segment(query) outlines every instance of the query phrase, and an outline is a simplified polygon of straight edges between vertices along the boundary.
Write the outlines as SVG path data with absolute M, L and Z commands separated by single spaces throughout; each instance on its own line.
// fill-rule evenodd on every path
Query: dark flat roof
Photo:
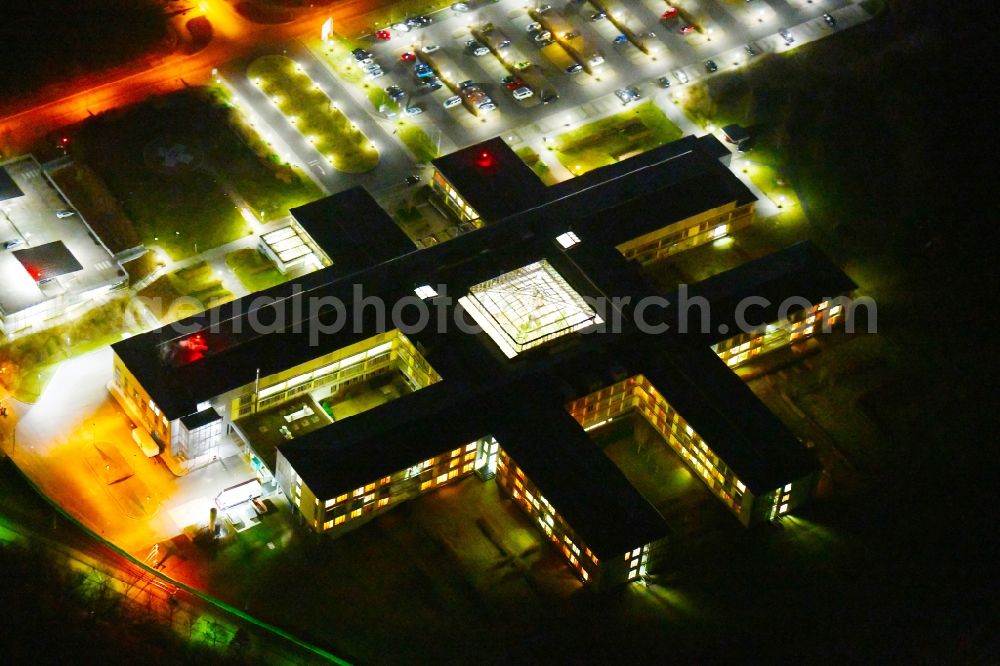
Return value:
M 199 412 L 181 418 L 180 420 L 189 431 L 196 429 L 222 419 L 215 410 L 211 408 L 207 408 Z
M 546 187 L 534 173 L 501 138 L 497 137 L 435 159 L 432 164 L 479 214 L 485 220 L 491 222 L 519 212 L 546 199 Z
M 0 201 L 4 201 L 23 196 L 23 193 L 7 171 L 2 167 L 0 167 Z
M 750 328 L 757 328 L 778 320 L 780 311 L 790 314 L 804 308 L 806 303 L 813 305 L 827 299 L 851 292 L 858 286 L 811 241 L 803 241 L 686 287 L 687 299 L 704 298 L 710 303 L 710 324 L 705 334 L 708 345 L 731 337 L 741 331 L 736 316 L 740 304 L 744 303 L 743 318 Z M 766 298 L 767 306 L 760 301 L 751 305 L 750 298 Z M 681 301 L 679 292 L 669 299 L 675 304 Z M 676 326 L 679 312 L 674 312 L 672 324 Z
M 358 186 L 290 210 L 291 215 L 328 256 L 334 264 L 340 264 L 351 270 L 358 270 L 374 266 L 398 256 L 415 250 L 414 244 L 363 187 Z
M 67 248 L 62 241 L 54 241 L 39 246 L 12 251 L 14 255 L 29 274 L 36 282 L 80 271 L 84 268 Z

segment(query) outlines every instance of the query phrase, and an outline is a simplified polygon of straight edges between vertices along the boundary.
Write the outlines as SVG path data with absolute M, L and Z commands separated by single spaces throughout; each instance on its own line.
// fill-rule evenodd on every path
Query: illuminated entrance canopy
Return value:
M 509 358 L 562 336 L 604 322 L 547 260 L 541 260 L 473 286 L 468 295 L 459 300 L 464 308 Z

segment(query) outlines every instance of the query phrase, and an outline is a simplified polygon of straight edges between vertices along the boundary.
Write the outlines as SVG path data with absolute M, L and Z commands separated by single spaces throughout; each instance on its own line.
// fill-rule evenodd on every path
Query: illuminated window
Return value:
M 581 576 L 584 582 L 586 582 L 589 580 L 589 576 L 586 570 L 581 570 Z
M 631 580 L 635 579 L 637 577 L 638 571 L 637 569 L 631 569 L 628 575 L 628 579 Z
M 465 447 L 465 451 L 467 452 L 474 451 L 477 449 L 477 444 L 476 442 L 472 442 Z
M 460 462 L 458 458 L 454 458 L 450 461 L 449 466 L 450 468 L 454 468 L 458 466 L 459 462 Z
M 330 529 L 334 524 L 334 520 L 329 520 L 331 521 L 326 521 L 323 526 L 324 531 L 325 530 Z
M 364 498 L 364 503 L 369 503 L 373 501 L 374 501 L 374 493 L 373 493 L 366 495 Z
M 741 481 L 737 480 L 736 481 L 736 486 L 739 491 L 741 493 L 745 491 L 746 487 Z
M 429 481 L 422 482 L 420 486 L 420 490 L 422 491 L 434 485 L 434 480 L 427 480 Z
M 351 510 L 350 516 L 351 518 L 355 518 L 361 515 L 363 509 L 359 508 L 352 511 Z
M 359 497 L 363 495 L 364 493 L 364 487 L 360 487 L 356 489 L 352 493 L 354 497 Z
M 443 473 L 436 478 L 436 482 L 439 484 L 443 483 L 448 480 L 448 475 L 447 473 Z
M 336 498 L 336 502 L 338 503 L 346 501 L 348 497 L 348 493 L 345 493 L 340 495 Z
M 787 512 L 788 508 L 788 504 L 782 504 L 779 509 L 779 513 L 783 514 Z
M 790 492 L 792 488 L 792 484 L 790 483 L 786 485 L 785 485 L 783 490 L 784 490 L 785 493 Z
M 364 488 L 364 492 L 370 492 L 374 489 L 376 484 L 374 483 L 368 483 Z
M 346 516 L 342 515 L 334 519 L 334 526 L 342 524 L 346 521 Z
M 449 479 L 454 478 L 458 475 L 459 471 L 453 469 L 448 473 L 448 477 Z
M 386 506 L 389 502 L 389 498 L 382 498 L 378 500 L 377 507 L 380 508 Z
M 470 472 L 474 465 L 474 463 L 470 462 L 471 463 L 466 463 L 462 468 L 462 473 Z
M 632 551 L 632 557 L 634 558 L 639 556 L 641 552 L 641 548 L 637 548 Z

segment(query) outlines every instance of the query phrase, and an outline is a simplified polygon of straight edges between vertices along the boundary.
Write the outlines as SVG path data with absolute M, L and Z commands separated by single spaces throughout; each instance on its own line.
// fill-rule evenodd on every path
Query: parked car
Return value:
M 704 64 L 707 72 L 712 73 L 718 71 L 718 66 L 713 60 L 709 59 L 710 60 L 706 60 Z
M 489 49 L 476 39 L 470 39 L 465 42 L 465 45 L 472 54 L 477 57 L 489 54 Z
M 459 83 L 459 89 L 462 90 L 472 89 L 478 86 L 473 80 L 466 80 Z
M 603 64 L 605 61 L 604 57 L 599 53 L 593 53 L 589 59 L 589 63 L 593 66 L 597 66 Z
M 397 102 L 405 97 L 406 93 L 402 89 L 395 85 L 390 85 L 384 90 L 392 100 Z
M 533 36 L 533 40 L 537 43 L 548 43 L 552 41 L 552 35 L 550 31 L 545 30 L 538 33 Z
M 573 63 L 565 68 L 565 71 L 570 74 L 577 73 L 583 70 L 583 66 L 578 63 Z
M 382 29 L 375 31 L 374 35 L 375 39 L 382 41 L 387 41 L 391 39 L 391 34 L 389 30 Z
M 663 20 L 669 20 L 677 17 L 680 11 L 676 8 L 671 6 L 667 8 L 667 10 L 662 13 L 660 18 Z
M 759 55 L 760 51 L 752 44 L 748 44 L 743 48 L 749 57 L 753 57 Z
M 615 94 L 622 102 L 624 106 L 636 100 L 641 98 L 641 94 L 635 86 L 628 86 L 628 87 L 621 89 L 615 91 Z
M 533 64 L 529 61 L 519 61 L 513 65 L 515 70 L 519 71 L 523 71 L 529 69 Z
M 606 18 L 606 12 L 601 11 L 591 13 L 588 17 L 588 21 L 595 22 L 602 20 Z
M 61 219 L 70 217 L 75 215 L 75 211 L 68 209 L 63 209 L 56 212 L 56 216 Z
M 784 28 L 779 31 L 779 34 L 786 44 L 787 45 L 793 44 L 795 40 L 790 30 L 786 28 Z
M 368 70 L 366 72 L 366 76 L 370 78 L 379 78 L 383 76 L 385 72 L 381 68 L 376 66 L 374 69 Z
M 405 33 L 411 31 L 412 27 L 403 22 L 392 24 L 391 28 L 399 32 Z
M 516 89 L 512 92 L 513 97 L 517 100 L 521 100 L 533 97 L 534 93 L 529 87 L 523 86 Z
M 542 24 L 538 22 L 534 22 L 529 24 L 526 28 L 526 32 L 528 33 L 541 31 L 543 28 Z
M 657 79 L 660 86 L 664 88 L 669 88 L 671 84 L 667 76 L 662 76 Z
M 675 76 L 679 83 L 683 84 L 688 83 L 689 79 L 686 73 L 682 70 L 678 70 L 675 72 Z
M 405 178 L 405 183 L 408 185 L 413 185 L 418 183 L 421 181 L 421 177 L 418 175 L 410 175 Z
M 400 60 L 403 62 L 413 62 L 416 58 L 415 52 L 408 51 L 400 54 Z
M 440 48 L 437 44 L 429 44 L 422 47 L 421 50 L 424 53 L 432 53 L 436 51 Z
M 352 51 L 352 55 L 356 61 L 360 62 L 372 57 L 372 53 L 364 49 L 360 48 L 357 48 Z
M 685 35 L 693 32 L 696 30 L 696 26 L 692 24 L 685 24 L 678 30 L 679 34 Z
M 627 44 L 628 40 L 625 34 L 619 34 L 613 38 L 613 43 L 618 45 Z
M 443 103 L 444 108 L 451 108 L 460 104 L 462 101 L 461 97 L 456 95 L 447 98 Z
M 503 39 L 497 44 L 497 48 L 500 49 L 508 48 L 511 44 L 511 40 L 507 39 Z
M 551 10 L 552 8 L 550 4 L 543 4 L 538 7 L 537 8 L 536 10 L 538 14 L 543 14 Z
M 829 13 L 823 13 L 822 17 L 828 26 L 832 28 L 836 27 L 837 23 L 835 18 Z
M 412 106 L 409 106 L 404 109 L 403 112 L 405 116 L 413 116 L 418 115 L 423 113 L 424 111 L 423 107 L 416 105 Z
M 8 240 L 3 243 L 3 249 L 7 250 L 15 248 L 19 246 L 23 243 L 23 240 L 15 238 Z
M 541 93 L 540 97 L 542 104 L 548 104 L 558 100 L 559 97 L 556 91 L 547 91 Z
M 470 11 L 470 7 L 467 3 L 463 2 L 459 2 L 451 5 L 451 10 L 458 12 L 466 12 Z
M 430 79 L 424 79 L 422 85 L 432 91 L 440 89 L 443 85 L 440 80 L 436 77 Z
M 485 113 L 494 111 L 497 108 L 495 104 L 491 102 L 487 102 L 477 107 L 479 111 Z

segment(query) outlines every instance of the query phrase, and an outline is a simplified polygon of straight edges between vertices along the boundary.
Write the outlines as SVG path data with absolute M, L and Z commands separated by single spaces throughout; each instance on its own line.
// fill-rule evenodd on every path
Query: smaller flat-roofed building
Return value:
M 14 158 L 0 166 L 0 307 L 0 334 L 9 339 L 55 325 L 79 314 L 113 290 L 127 287 L 127 275 L 113 256 L 78 213 L 70 208 L 70 204 L 33 157 Z

